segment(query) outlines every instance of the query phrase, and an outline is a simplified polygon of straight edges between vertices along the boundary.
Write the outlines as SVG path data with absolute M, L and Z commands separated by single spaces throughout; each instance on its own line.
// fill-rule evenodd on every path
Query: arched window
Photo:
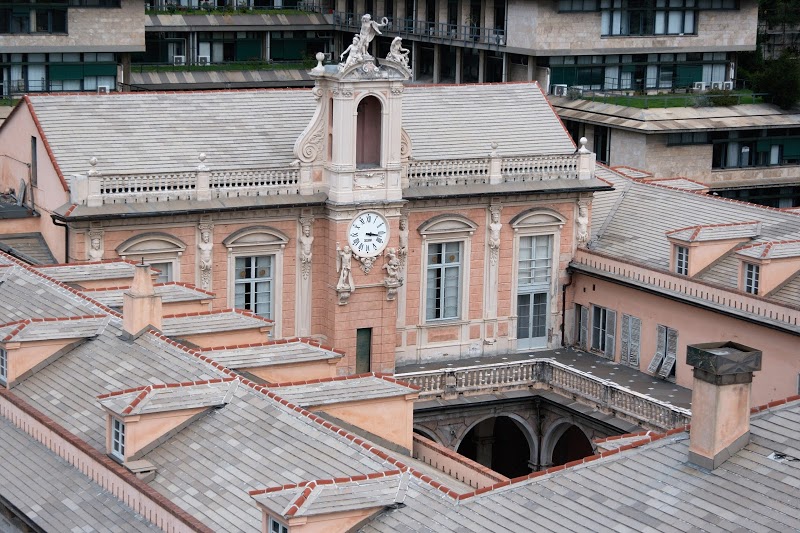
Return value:
M 136 261 L 143 260 L 149 263 L 153 269 L 159 272 L 156 283 L 163 283 L 180 280 L 180 258 L 186 248 L 186 244 L 176 237 L 166 233 L 158 232 L 148 232 L 128 239 L 117 247 L 116 252 L 122 258 Z
M 356 154 L 356 163 L 358 168 L 366 168 L 380 166 L 381 160 L 382 107 L 380 101 L 375 96 L 367 96 L 359 102 L 357 110 Z

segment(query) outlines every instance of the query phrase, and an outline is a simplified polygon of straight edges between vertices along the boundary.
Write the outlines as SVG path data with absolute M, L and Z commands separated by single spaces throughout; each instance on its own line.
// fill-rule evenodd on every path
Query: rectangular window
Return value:
M 458 318 L 459 314 L 460 300 L 461 242 L 431 244 L 428 246 L 427 263 L 426 308 L 426 320 L 432 320 Z
M 656 346 L 656 352 L 647 369 L 648 373 L 657 374 L 663 378 L 674 379 L 675 375 L 675 364 L 677 359 L 678 331 L 659 324 L 657 325 Z
M 600 352 L 606 357 L 613 360 L 615 353 L 616 313 L 617 312 L 593 304 L 592 309 L 592 339 L 591 348 L 595 351 Z
M 269 519 L 269 533 L 288 533 L 288 527 L 280 522 L 271 517 Z
M 235 261 L 235 308 L 251 311 L 260 316 L 272 319 L 273 283 L 273 270 L 274 256 L 269 256 L 237 257 Z
M 172 262 L 153 262 L 155 263 L 150 263 L 151 269 L 159 271 L 159 274 L 155 280 L 155 283 L 167 283 L 173 281 Z
M 4 348 L 0 348 L 0 383 L 7 384 L 8 374 L 8 361 L 7 352 Z
M 744 291 L 751 294 L 758 295 L 759 289 L 760 265 L 749 263 L 744 263 Z
M 536 285 L 542 285 L 548 289 L 551 280 L 552 266 L 552 235 L 542 235 L 536 236 L 521 237 L 519 243 L 518 282 L 519 286 Z
M 675 264 L 677 273 L 684 276 L 688 275 L 688 261 L 689 253 L 687 247 L 679 246 L 675 246 Z
M 124 461 L 125 457 L 125 424 L 121 421 L 115 418 L 112 418 L 112 424 L 111 447 L 112 455 Z

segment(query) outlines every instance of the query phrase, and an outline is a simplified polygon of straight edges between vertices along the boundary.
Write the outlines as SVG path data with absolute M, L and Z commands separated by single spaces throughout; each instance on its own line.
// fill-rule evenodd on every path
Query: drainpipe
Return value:
M 568 287 L 572 285 L 572 280 L 571 275 L 568 283 L 562 285 L 562 320 L 560 326 L 561 341 L 562 347 L 566 347 L 565 340 L 565 324 L 566 302 L 566 291 Z
M 61 223 L 56 219 L 54 215 L 50 215 L 54 225 L 65 228 L 65 255 L 64 262 L 69 264 L 69 226 L 65 223 Z

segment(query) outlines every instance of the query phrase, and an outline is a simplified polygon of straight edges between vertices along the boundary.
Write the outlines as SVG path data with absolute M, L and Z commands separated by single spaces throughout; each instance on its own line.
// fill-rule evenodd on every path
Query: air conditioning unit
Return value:
M 725 91 L 730 91 L 734 89 L 734 82 L 732 81 L 724 81 L 726 82 L 722 82 L 722 89 Z
M 552 85 L 552 94 L 556 96 L 565 97 L 567 94 L 568 86 L 565 84 L 556 84 Z
M 24 92 L 26 88 L 26 84 L 25 80 L 17 80 L 16 83 L 16 91 L 20 92 Z
M 211 63 L 210 58 L 210 56 L 198 56 L 198 64 L 201 66 L 205 66 L 210 64 Z
M 567 95 L 573 98 L 583 97 L 584 87 L 582 86 L 570 86 L 567 91 Z
M 328 53 L 324 53 L 324 59 L 327 63 L 328 62 L 332 61 L 332 55 L 334 55 L 330 52 L 326 52 Z
M 173 56 L 173 65 L 176 66 L 181 66 L 186 64 L 186 56 L 184 55 L 177 55 Z
M 723 82 L 718 82 L 720 81 L 716 82 L 712 82 L 711 85 L 711 89 L 714 90 L 722 90 L 723 88 Z
M 97 87 L 97 94 L 108 94 L 110 90 L 110 86 L 100 85 L 98 86 Z
M 705 82 L 699 81 L 693 83 L 693 90 L 696 91 L 702 92 L 707 90 L 708 86 L 709 85 Z

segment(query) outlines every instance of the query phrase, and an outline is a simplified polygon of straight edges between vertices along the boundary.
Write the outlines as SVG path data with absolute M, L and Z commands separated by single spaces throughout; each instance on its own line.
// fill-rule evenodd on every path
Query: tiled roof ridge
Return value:
M 121 479 L 151 500 L 169 512 L 178 520 L 187 526 L 190 530 L 205 533 L 214 533 L 211 529 L 145 482 L 141 480 L 132 472 L 105 454 L 99 451 L 18 396 L 8 389 L 0 388 L 0 395 L 33 419 L 44 425 L 50 430 L 89 457 L 107 471 Z M 78 467 L 67 461 L 70 466 L 78 471 Z M 26 434 L 33 436 L 25 428 L 21 427 Z M 43 443 L 52 453 L 57 453 Z M 126 503 L 123 499 L 115 496 L 119 500 Z
M 766 241 L 744 245 L 737 248 L 736 252 L 759 247 L 764 246 L 764 251 L 760 255 L 761 258 L 767 258 L 769 254 L 773 247 L 788 244 L 793 244 L 800 243 L 800 239 L 790 239 L 792 240 L 770 241 Z
M 234 377 L 227 377 L 225 378 L 214 378 L 206 380 L 190 381 L 178 383 L 157 384 L 153 384 L 141 387 L 107 393 L 97 396 L 98 400 L 114 397 L 139 391 L 140 392 L 126 407 L 121 414 L 128 414 L 132 412 L 134 408 L 146 398 L 150 392 L 155 390 L 181 388 L 208 385 L 231 382 L 237 379 Z
M 307 380 L 301 380 L 289 382 L 285 382 L 274 384 L 270 384 L 268 388 L 275 388 L 315 384 L 321 383 L 352 380 L 373 377 L 381 379 L 385 381 L 403 386 L 416 390 L 421 390 L 419 386 L 408 383 L 394 378 L 392 374 L 372 372 L 330 377 L 318 378 Z
M 345 355 L 344 350 L 338 349 L 328 345 L 324 345 L 312 338 L 308 337 L 294 337 L 290 338 L 272 340 L 256 343 L 207 347 L 198 348 L 199 352 L 214 351 L 221 351 L 248 348 L 262 347 L 294 343 L 301 343 L 324 350 L 334 352 L 341 355 Z
M 35 111 L 34 106 L 27 94 L 22 97 L 34 123 L 45 148 L 46 152 L 63 188 L 64 192 L 69 192 L 69 186 L 66 180 L 55 156 L 39 119 Z
M 721 285 L 706 280 L 691 278 L 692 282 L 712 288 L 734 293 L 765 302 L 774 304 L 794 310 L 800 310 L 800 305 L 794 305 L 782 302 L 777 302 L 769 298 L 763 296 L 745 292 L 733 287 Z M 659 268 L 648 264 L 636 262 L 625 258 L 591 249 L 581 248 L 584 252 L 604 258 L 609 259 L 634 266 L 673 276 L 675 273 L 667 269 Z
M 160 283 L 155 283 L 153 287 L 174 286 L 179 286 L 191 289 L 212 296 L 216 297 L 215 293 L 198 287 L 195 285 L 187 282 L 173 281 Z M 80 290 L 84 292 L 97 292 L 114 291 L 130 289 L 132 285 L 123 285 L 125 286 L 101 287 L 85 288 Z
M 701 186 L 706 189 L 710 189 L 709 185 L 694 179 L 689 178 L 681 176 L 674 176 L 676 177 L 662 178 L 654 178 L 642 180 L 643 183 L 652 183 L 663 184 L 663 182 L 674 181 L 687 181 Z M 682 190 L 687 190 L 680 188 L 674 187 L 670 187 L 670 188 Z M 664 185 L 668 187 L 668 185 Z
M 615 165 L 612 167 L 608 167 L 612 170 L 618 173 L 617 169 L 633 170 L 649 176 L 653 176 L 653 173 L 649 171 L 628 165 Z M 680 178 L 666 178 L 669 179 L 682 179 Z M 639 178 L 640 180 L 643 178 Z M 630 176 L 625 176 L 628 177 Z
M 11 260 L 18 266 L 42 278 L 55 285 L 57 289 L 69 292 L 73 295 L 77 296 L 82 300 L 96 306 L 107 313 L 118 318 L 122 318 L 122 314 L 99 302 L 86 295 L 81 291 L 70 286 L 48 275 L 43 273 L 39 270 L 39 266 L 33 267 L 22 262 L 10 255 L 0 251 L 0 255 Z
M 84 261 L 68 263 L 60 263 L 37 265 L 36 268 L 70 267 L 81 267 L 91 265 L 96 265 L 114 263 L 124 263 L 136 266 L 138 263 L 132 260 L 119 258 L 113 258 L 109 259 L 105 259 L 93 261 Z
M 28 325 L 35 323 L 57 322 L 66 321 L 73 321 L 91 319 L 97 319 L 108 318 L 108 315 L 87 315 L 64 317 L 62 317 L 27 318 L 3 324 L 0 324 L 0 327 L 5 327 L 15 325 L 19 325 L 19 327 L 10 332 L 5 338 L 0 339 L 0 342 L 7 342 L 11 340 L 23 330 Z
M 274 320 L 263 317 L 256 314 L 251 311 L 233 308 L 224 308 L 226 309 L 221 309 L 206 311 L 200 311 L 179 313 L 170 315 L 164 315 L 162 319 L 195 317 L 200 316 L 208 316 L 218 314 L 231 313 L 235 313 L 261 320 L 270 324 L 274 324 Z
M 772 408 L 785 405 L 793 402 L 800 401 L 800 394 L 796 395 L 793 395 L 783 399 L 775 400 L 759 406 L 752 407 L 750 410 L 751 415 L 771 410 Z
M 111 92 L 103 94 L 90 92 L 37 92 L 33 97 L 61 97 L 74 96 L 98 98 L 103 98 L 127 96 L 140 95 L 179 94 L 204 94 L 217 93 L 219 94 L 232 92 L 237 93 L 279 91 L 311 91 L 311 87 L 261 87 L 259 88 L 227 88 L 222 90 L 216 89 L 173 90 L 145 90 L 130 92 Z M 517 83 L 532 83 L 530 82 L 514 82 Z
M 676 233 L 692 229 L 695 230 L 689 238 L 694 240 L 698 236 L 701 230 L 708 228 L 728 227 L 737 226 L 744 226 L 748 225 L 761 224 L 761 221 L 747 221 L 745 222 L 719 223 L 713 224 L 700 224 L 666 231 L 666 235 L 670 235 Z

